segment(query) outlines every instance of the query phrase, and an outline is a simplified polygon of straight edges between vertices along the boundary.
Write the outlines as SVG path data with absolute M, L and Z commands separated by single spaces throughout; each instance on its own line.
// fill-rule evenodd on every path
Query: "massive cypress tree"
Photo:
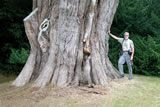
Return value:
M 113 79 L 117 78 L 118 74 L 117 70 L 113 66 L 108 57 L 109 45 L 108 41 L 109 37 L 107 33 L 107 29 L 109 29 L 112 23 L 118 4 L 119 0 L 33 0 L 33 10 L 29 16 L 24 19 L 25 30 L 31 47 L 30 54 L 26 63 L 24 67 L 21 72 L 12 85 L 18 86 L 22 86 L 31 80 L 35 80 L 32 86 L 39 87 L 43 87 L 50 83 L 57 86 L 62 87 L 70 85 L 79 85 L 79 83 L 88 82 L 89 85 L 94 84 L 108 85 L 109 81 Z

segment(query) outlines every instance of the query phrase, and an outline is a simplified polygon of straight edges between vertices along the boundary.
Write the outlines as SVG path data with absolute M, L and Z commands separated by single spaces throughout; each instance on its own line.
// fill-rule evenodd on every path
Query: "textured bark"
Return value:
M 56 85 L 60 87 L 64 87 L 70 85 L 78 85 L 81 83 L 95 84 L 99 84 L 107 86 L 110 80 L 117 78 L 118 74 L 117 70 L 113 66 L 108 57 L 109 43 L 108 44 L 109 37 L 106 31 L 111 26 L 118 4 L 118 0 L 62 0 L 33 0 L 33 11 L 28 17 L 24 19 L 24 23 L 27 36 L 29 40 L 31 47 L 30 55 L 23 69 L 17 78 L 13 83 L 13 85 L 18 86 L 22 86 L 32 80 L 35 80 L 33 84 L 34 87 L 44 87 L 48 84 Z M 49 20 L 48 22 L 45 20 Z

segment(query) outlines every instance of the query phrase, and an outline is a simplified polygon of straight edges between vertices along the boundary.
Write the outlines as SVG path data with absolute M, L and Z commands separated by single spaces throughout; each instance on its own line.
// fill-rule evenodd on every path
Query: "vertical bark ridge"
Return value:
M 92 49 L 91 56 L 92 72 L 93 78 L 93 82 L 96 84 L 100 84 L 105 85 L 109 84 L 107 82 L 107 76 L 103 73 L 105 73 L 104 71 L 104 67 L 102 66 L 101 57 L 99 51 L 100 51 L 99 47 L 99 43 L 100 41 L 98 36 L 97 33 L 96 28 L 97 30 L 97 26 L 98 22 L 97 24 L 98 19 L 97 18 L 99 15 L 98 10 L 97 12 L 98 6 L 97 4 L 96 11 L 95 10 L 96 14 L 94 20 L 92 31 L 91 36 L 91 44 L 92 48 L 91 51 Z
M 45 62 L 42 68 L 40 69 L 42 70 L 39 76 L 33 85 L 33 87 L 43 87 L 47 85 L 51 80 L 53 76 L 54 71 L 56 66 L 56 59 L 57 61 L 56 57 L 58 49 L 57 44 L 56 46 L 57 42 L 57 36 L 58 32 L 55 30 L 57 30 L 56 28 L 58 27 L 56 27 L 58 20 L 56 19 L 58 15 L 58 11 L 59 11 L 57 6 L 58 2 L 54 3 L 53 7 L 50 13 L 54 14 L 52 16 L 51 14 L 50 25 L 50 29 L 49 27 L 50 32 L 48 34 L 48 38 L 50 38 L 50 41 L 48 55 L 49 55 L 46 61 L 43 60 L 42 62 Z M 41 65 L 42 67 L 42 64 Z
M 117 0 L 113 1 L 107 0 L 103 0 L 105 1 L 100 1 L 99 12 L 97 16 L 98 16 L 96 30 L 96 35 L 94 35 L 96 39 L 93 43 L 92 41 L 93 48 L 92 46 L 93 52 L 97 54 L 92 54 L 92 65 L 93 75 L 96 75 L 96 72 L 98 76 L 97 79 L 100 81 L 96 83 L 104 84 L 108 84 L 108 80 L 112 79 L 117 77 L 117 72 L 113 71 L 112 67 L 110 65 L 108 57 L 105 56 L 108 56 L 108 40 L 109 36 L 107 35 L 106 31 L 108 27 L 112 22 L 113 17 L 116 11 L 112 12 L 113 9 L 117 8 L 115 4 L 116 4 Z M 107 78 L 102 80 L 101 79 L 102 77 Z M 98 46 L 94 46 L 95 43 Z M 95 61 L 96 59 L 100 61 Z M 106 77 L 104 76 L 103 76 L 105 73 Z M 99 68 L 100 69 L 95 69 L 95 68 Z M 102 42 L 97 42 L 100 41 Z M 96 50 L 97 47 L 97 52 Z M 94 58 L 97 57 L 99 58 Z M 115 76 L 112 75 L 114 74 Z M 99 73 L 97 73 L 98 71 Z M 103 75 L 101 75 L 102 73 Z M 108 5 L 109 4 L 111 5 Z M 108 19 L 110 20 L 107 20 Z M 102 65 L 104 66 L 101 66 Z
M 91 0 L 89 5 L 87 6 L 89 7 L 86 14 L 87 14 L 86 16 L 84 30 L 85 31 L 84 34 L 83 39 L 84 45 L 83 54 L 84 52 L 83 61 L 83 78 L 84 80 L 82 81 L 87 82 L 88 82 L 89 85 L 92 85 L 93 81 L 92 83 L 91 72 L 91 58 L 90 54 L 92 53 L 91 46 L 91 38 L 93 23 L 95 15 L 95 11 L 97 4 L 97 0 Z
M 36 36 L 38 24 L 36 19 L 37 13 L 36 15 L 37 11 L 36 8 L 29 16 L 24 19 L 25 29 L 27 35 L 31 48 L 30 54 L 26 63 L 24 67 L 19 75 L 16 79 L 12 84 L 13 85 L 18 86 L 22 86 L 26 84 L 28 81 L 29 83 L 29 81 L 31 77 L 35 67 L 34 67 L 36 63 L 37 47 Z
M 77 57 L 76 60 L 75 70 L 74 77 L 72 84 L 72 85 L 77 86 L 78 86 L 81 81 L 82 83 L 82 70 L 83 54 L 83 44 L 82 40 L 83 42 L 84 28 L 85 23 L 84 25 L 84 23 L 86 11 L 87 10 L 86 7 L 88 7 L 89 3 L 88 1 L 83 1 L 79 0 L 78 13 L 78 19 L 77 19 L 79 23 L 79 38 L 78 45 L 78 49 L 76 57 Z
M 109 72 L 111 76 L 110 75 L 111 79 L 114 79 L 118 77 L 119 73 L 115 67 L 114 68 L 108 57 L 109 45 L 110 44 L 105 44 L 107 48 L 106 50 L 107 52 L 106 53 L 108 54 L 105 55 L 106 63 L 108 69 L 108 73 Z M 110 10 L 111 15 L 109 19 L 109 16 L 107 19 L 108 25 L 106 29 L 109 29 L 113 21 L 114 16 L 119 3 L 119 0 L 114 0 L 114 2 L 110 2 L 110 7 L 112 10 L 113 11 Z M 106 37 L 107 41 L 106 39 L 107 43 L 108 43 L 109 38 L 108 33 Z
M 32 9 L 33 11 L 36 7 L 37 9 L 37 0 L 33 0 L 32 4 L 33 4 Z
M 59 51 L 58 62 L 57 68 L 59 69 L 59 73 L 57 83 L 58 86 L 63 86 L 68 85 L 68 82 L 71 82 L 74 71 L 74 69 L 76 61 L 76 56 L 75 58 L 78 48 L 78 41 L 79 37 L 78 32 L 79 29 L 77 19 L 78 10 L 77 6 L 79 2 L 77 1 L 79 0 L 70 0 L 66 1 L 60 0 L 60 5 L 59 9 L 60 9 L 59 13 L 58 26 L 59 35 L 58 35 L 60 43 L 61 43 L 59 46 Z

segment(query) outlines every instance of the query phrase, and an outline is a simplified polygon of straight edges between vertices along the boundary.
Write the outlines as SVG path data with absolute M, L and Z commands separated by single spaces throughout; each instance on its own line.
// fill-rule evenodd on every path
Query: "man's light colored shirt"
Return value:
M 134 46 L 133 41 L 129 39 L 125 40 L 124 38 L 118 38 L 118 40 L 121 44 L 122 46 L 122 50 L 124 51 L 128 51 L 132 49 L 130 48 L 134 48 Z

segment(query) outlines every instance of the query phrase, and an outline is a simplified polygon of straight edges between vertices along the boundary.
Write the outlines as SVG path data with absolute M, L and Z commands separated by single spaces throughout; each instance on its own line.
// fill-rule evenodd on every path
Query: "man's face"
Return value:
M 127 34 L 124 35 L 125 40 L 127 40 L 129 37 L 129 35 Z

